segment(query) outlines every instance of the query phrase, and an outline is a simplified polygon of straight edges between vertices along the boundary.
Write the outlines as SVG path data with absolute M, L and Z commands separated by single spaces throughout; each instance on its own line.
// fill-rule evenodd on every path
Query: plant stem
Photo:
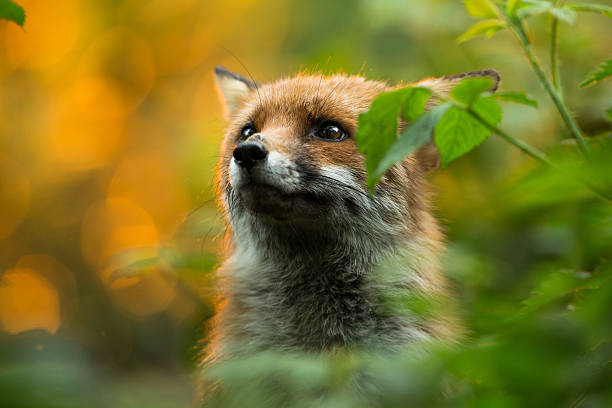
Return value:
M 528 59 L 538 78 L 550 96 L 557 108 L 562 118 L 572 135 L 576 140 L 580 149 L 584 154 L 588 153 L 588 146 L 577 123 L 570 113 L 562 98 L 546 75 L 532 49 L 525 31 L 520 21 L 514 20 L 510 20 L 510 24 L 514 29 L 514 31 L 518 38 Z
M 542 151 L 510 135 L 493 125 L 489 123 L 471 108 L 466 108 L 466 111 L 487 128 L 494 133 L 500 136 L 508 142 L 521 150 L 530 156 L 554 169 L 563 173 L 573 178 L 581 183 L 599 197 L 607 201 L 612 201 L 612 197 L 608 196 L 606 192 L 601 190 L 598 186 L 592 184 L 591 182 L 575 174 L 571 174 L 556 164 Z
M 545 153 L 534 147 L 518 139 L 517 139 L 498 128 L 490 124 L 476 112 L 469 107 L 466 111 L 491 131 L 497 134 L 513 145 L 532 157 L 549 166 L 556 168 L 555 164 L 551 161 Z
M 551 73 L 553 84 L 559 95 L 561 97 L 563 96 L 561 88 L 560 75 L 559 71 L 558 58 L 558 54 L 557 50 L 558 46 L 558 33 L 559 21 L 556 17 L 552 16 L 551 29 L 550 57 Z

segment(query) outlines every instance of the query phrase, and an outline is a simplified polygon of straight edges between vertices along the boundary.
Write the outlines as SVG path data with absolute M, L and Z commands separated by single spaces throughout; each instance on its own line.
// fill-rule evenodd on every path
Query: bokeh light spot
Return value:
M 3 330 L 11 334 L 17 334 L 28 330 L 43 329 L 52 334 L 56 333 L 61 323 L 60 312 L 60 303 L 58 293 L 51 283 L 35 271 L 28 269 L 20 269 L 7 270 L 0 280 L 0 322 Z
M 155 70 L 153 54 L 148 42 L 141 36 L 126 28 L 120 27 L 111 29 L 101 34 L 89 47 L 85 52 L 80 62 L 77 72 L 78 78 L 106 78 L 109 82 L 114 83 L 122 101 L 122 106 L 131 112 L 141 103 L 151 90 L 155 77 Z
M 162 235 L 171 234 L 179 221 L 190 208 L 178 170 L 174 164 L 168 160 L 168 154 L 164 155 L 155 151 L 132 155 L 124 160 L 119 166 L 113 177 L 109 187 L 109 196 L 119 196 L 128 198 L 146 210 L 152 216 Z
M 83 220 L 81 232 L 81 242 L 83 255 L 94 271 L 96 271 L 115 302 L 123 309 L 136 316 L 144 317 L 164 310 L 176 296 L 176 278 L 167 276 L 159 270 L 155 262 L 146 267 L 131 267 L 142 260 L 155 259 L 159 245 L 157 229 L 150 214 L 131 200 L 121 197 L 112 197 L 94 203 L 88 210 Z M 127 269 L 128 275 L 123 274 Z
M 68 323 L 76 314 L 78 310 L 78 296 L 76 280 L 72 272 L 61 262 L 52 256 L 45 254 L 29 254 L 19 258 L 14 267 L 20 270 L 33 270 L 51 284 L 55 289 L 59 297 L 61 304 L 61 318 L 62 324 Z

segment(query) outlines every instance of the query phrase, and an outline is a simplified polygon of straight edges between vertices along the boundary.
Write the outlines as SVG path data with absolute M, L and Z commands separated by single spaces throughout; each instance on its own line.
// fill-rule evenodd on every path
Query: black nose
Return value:
M 258 162 L 260 162 L 266 159 L 268 154 L 268 150 L 260 143 L 256 142 L 249 142 L 251 141 L 242 143 L 235 148 L 233 152 L 233 156 L 237 164 L 247 169 L 251 169 Z

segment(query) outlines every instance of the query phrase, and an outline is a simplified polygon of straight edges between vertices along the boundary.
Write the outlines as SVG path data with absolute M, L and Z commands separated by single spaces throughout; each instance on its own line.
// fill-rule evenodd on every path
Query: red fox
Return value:
M 321 352 L 348 347 L 359 347 L 369 350 L 397 350 L 418 341 L 439 340 L 452 343 L 461 337 L 462 330 L 454 312 L 448 308 L 437 308 L 437 313 L 395 313 L 385 299 L 418 296 L 439 300 L 448 298 L 448 286 L 440 271 L 440 257 L 444 247 L 444 237 L 432 213 L 426 173 L 438 166 L 439 156 L 432 142 L 387 171 L 371 196 L 368 191 L 363 157 L 354 140 L 359 114 L 366 111 L 377 94 L 396 88 L 386 83 L 342 74 L 328 76 L 303 74 L 269 83 L 259 84 L 218 66 L 214 72 L 229 124 L 222 146 L 217 175 L 219 200 L 229 222 L 230 251 L 218 272 L 220 279 L 220 302 L 202 364 L 264 350 Z M 499 83 L 499 74 L 492 69 L 421 81 L 418 85 L 432 88 L 437 95 L 446 94 L 465 77 L 487 76 Z M 430 109 L 437 101 L 432 97 L 428 104 Z

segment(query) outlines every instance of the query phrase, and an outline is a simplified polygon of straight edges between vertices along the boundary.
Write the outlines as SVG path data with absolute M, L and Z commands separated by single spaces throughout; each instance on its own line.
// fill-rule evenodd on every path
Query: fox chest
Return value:
M 248 325 L 254 340 L 265 343 L 270 346 L 306 350 L 320 350 L 360 343 L 378 324 L 379 318 L 376 313 L 371 296 L 365 289 L 361 277 L 340 274 L 336 276 L 319 275 L 309 276 L 295 276 L 291 279 L 271 283 L 265 287 L 254 287 L 248 298 L 250 321 Z

